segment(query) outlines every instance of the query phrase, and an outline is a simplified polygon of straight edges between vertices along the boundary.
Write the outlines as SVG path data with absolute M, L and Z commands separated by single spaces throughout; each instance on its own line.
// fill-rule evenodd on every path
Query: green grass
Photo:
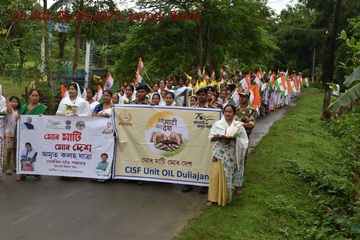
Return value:
M 13 96 L 13 95 L 19 97 L 21 101 L 22 105 L 23 104 L 25 103 L 25 99 L 22 99 L 21 96 L 25 91 L 25 87 L 28 86 L 29 82 L 28 81 L 20 83 L 13 78 L 8 76 L 2 75 L 0 75 L 0 83 L 3 89 L 5 89 L 8 97 Z
M 316 207 L 316 200 L 312 197 L 310 187 L 300 180 L 298 176 L 302 172 L 296 172 L 299 168 L 293 166 L 301 166 L 301 169 L 326 170 L 336 168 L 331 160 L 336 153 L 338 142 L 325 128 L 321 120 L 323 93 L 317 89 L 310 88 L 304 89 L 303 93 L 297 100 L 295 107 L 289 107 L 286 115 L 280 120 L 273 124 L 269 132 L 256 147 L 248 157 L 243 190 L 243 194 L 239 196 L 234 195 L 232 203 L 224 207 L 214 205 L 208 208 L 204 206 L 203 212 L 189 220 L 187 225 L 174 239 L 304 239 L 310 236 L 312 226 L 317 220 L 312 213 Z

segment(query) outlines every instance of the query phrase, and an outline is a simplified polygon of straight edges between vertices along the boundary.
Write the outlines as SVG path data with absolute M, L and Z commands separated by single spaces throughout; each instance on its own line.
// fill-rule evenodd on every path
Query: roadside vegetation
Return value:
M 246 168 L 243 194 L 239 196 L 235 195 L 231 204 L 225 207 L 214 205 L 210 208 L 205 206 L 202 212 L 190 220 L 186 226 L 174 239 L 355 239 L 360 236 L 359 199 L 359 185 L 360 127 L 359 108 L 337 119 L 333 119 L 326 122 L 321 119 L 323 91 L 315 88 L 302 89 L 302 94 L 296 100 L 296 106 L 288 108 L 286 115 L 280 120 L 274 123 L 269 132 L 249 155 Z
M 12 96 L 12 95 L 16 96 L 20 98 L 21 104 L 23 104 L 26 102 L 24 98 L 21 97 L 21 96 L 25 91 L 25 87 L 28 86 L 28 82 L 27 81 L 22 82 L 22 83 L 17 81 L 12 77 L 4 75 L 0 75 L 1 80 L 0 83 L 3 89 L 5 89 L 8 97 Z

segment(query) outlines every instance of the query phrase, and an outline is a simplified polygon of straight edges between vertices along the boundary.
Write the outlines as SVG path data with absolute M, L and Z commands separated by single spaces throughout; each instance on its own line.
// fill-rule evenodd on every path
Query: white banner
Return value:
M 114 108 L 114 114 L 117 130 L 119 134 L 119 140 L 117 143 L 117 150 L 116 159 L 114 162 L 114 178 L 175 183 L 203 186 L 207 186 L 210 178 L 210 174 L 212 154 L 211 150 L 212 146 L 208 138 L 209 132 L 214 122 L 220 119 L 221 113 L 219 109 L 171 107 L 136 105 L 116 105 Z
M 113 124 L 112 119 L 97 117 L 84 117 L 50 116 L 22 115 L 18 121 L 17 162 L 17 172 L 21 174 L 62 176 L 104 179 L 110 178 L 114 152 Z

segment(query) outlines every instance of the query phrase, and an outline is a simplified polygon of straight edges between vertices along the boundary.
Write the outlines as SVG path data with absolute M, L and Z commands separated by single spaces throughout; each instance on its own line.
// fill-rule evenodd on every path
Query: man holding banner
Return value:
M 146 98 L 146 97 L 148 90 L 148 86 L 146 85 L 138 85 L 140 86 L 136 87 L 137 95 L 135 96 L 137 96 L 136 100 L 131 101 L 130 104 L 140 104 L 149 105 L 150 103 Z M 145 183 L 142 181 L 137 181 L 138 185 L 142 185 Z

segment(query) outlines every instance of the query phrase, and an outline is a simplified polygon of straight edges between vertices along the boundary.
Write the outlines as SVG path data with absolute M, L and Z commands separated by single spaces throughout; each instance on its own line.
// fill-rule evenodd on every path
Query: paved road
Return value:
M 199 194 L 199 187 L 195 187 L 194 191 L 185 194 L 181 192 L 181 185 L 148 182 L 142 186 L 132 183 L 125 183 L 119 179 L 106 183 L 99 183 L 84 179 L 66 180 L 55 177 L 44 176 L 40 182 L 34 182 L 31 177 L 22 182 L 15 182 L 15 175 L 9 176 L 3 175 L 3 180 L 0 184 L 0 239 L 53 240 L 64 239 L 68 240 L 77 239 L 95 240 L 100 239 L 124 239 L 129 240 L 136 239 L 170 239 L 177 234 L 189 218 L 196 214 L 206 205 L 206 195 Z M 272 123 L 284 115 L 285 107 L 258 120 L 251 136 L 251 150 L 267 132 Z

